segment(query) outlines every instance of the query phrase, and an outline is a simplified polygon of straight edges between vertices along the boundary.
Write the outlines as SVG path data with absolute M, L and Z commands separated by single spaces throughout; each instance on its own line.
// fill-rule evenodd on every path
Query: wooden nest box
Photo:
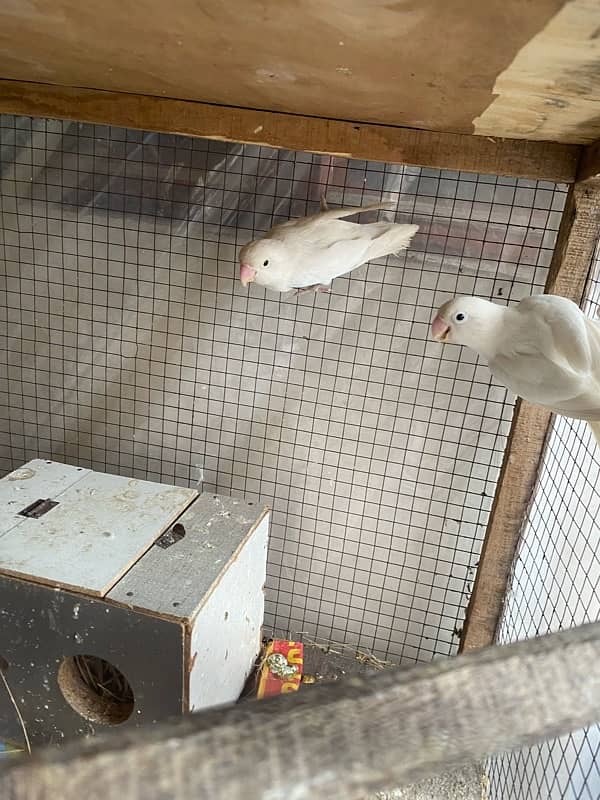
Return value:
M 1 665 L 31 742 L 52 742 L 91 733 L 104 725 L 136 725 L 237 700 L 260 649 L 268 527 L 268 509 L 238 500 L 189 489 L 114 476 L 50 461 L 34 460 L 0 480 L 0 646 Z M 23 736 L 15 713 L 0 715 L 0 739 L 22 742 Z

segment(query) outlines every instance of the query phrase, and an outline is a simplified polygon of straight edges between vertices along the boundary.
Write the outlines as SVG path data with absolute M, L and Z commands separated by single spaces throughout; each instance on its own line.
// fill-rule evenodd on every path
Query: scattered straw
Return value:
M 363 651 L 357 650 L 355 657 L 358 662 L 369 665 L 376 669 L 382 670 L 394 666 L 393 662 L 381 659 L 377 657 L 369 651 Z
M 133 704 L 134 700 L 132 689 L 124 676 L 118 669 L 108 662 L 97 657 L 85 655 L 77 655 L 72 658 L 83 683 L 99 697 L 109 699 L 114 702 L 128 705 Z
M 22 716 L 6 677 L 4 670 L 0 666 L 0 677 L 1 677 L 7 692 L 14 708 L 21 727 L 28 754 L 31 755 L 31 747 L 29 738 L 25 724 Z
M 297 634 L 305 644 L 316 647 L 326 654 L 329 653 L 355 660 L 362 664 L 367 665 L 379 670 L 391 667 L 396 666 L 393 662 L 384 660 L 379 658 L 367 650 L 331 642 L 325 639 L 319 639 L 313 640 L 305 636 L 303 632 Z

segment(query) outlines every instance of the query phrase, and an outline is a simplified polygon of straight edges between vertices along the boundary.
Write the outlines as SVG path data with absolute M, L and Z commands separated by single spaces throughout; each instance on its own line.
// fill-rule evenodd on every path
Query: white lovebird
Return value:
M 494 377 L 516 395 L 565 417 L 587 420 L 600 445 L 600 323 L 587 317 L 573 301 L 554 295 L 535 295 L 522 299 L 518 305 L 510 307 L 502 306 L 477 297 L 457 297 L 442 305 L 432 323 L 432 335 L 436 340 L 468 346 L 486 360 Z
M 387 208 L 395 204 L 379 203 L 361 208 L 342 208 L 328 210 L 324 199 L 321 200 L 321 212 L 307 217 L 290 220 L 275 226 L 262 238 L 246 244 L 240 251 L 240 281 L 244 287 L 253 282 L 276 292 L 286 292 L 296 289 L 298 294 L 308 291 L 328 291 L 332 280 L 371 260 L 384 257 L 407 248 L 418 229 L 417 225 L 382 222 L 363 224 L 345 221 L 341 218 L 368 211 Z

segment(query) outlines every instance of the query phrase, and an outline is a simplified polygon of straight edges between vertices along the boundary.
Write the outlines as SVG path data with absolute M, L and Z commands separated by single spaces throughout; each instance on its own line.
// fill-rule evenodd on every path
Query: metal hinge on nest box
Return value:
M 49 499 L 38 499 L 18 513 L 22 516 L 37 519 L 44 515 L 53 508 L 59 505 L 58 501 L 54 501 Z
M 166 549 L 182 539 L 185 535 L 185 529 L 183 525 L 177 522 L 172 528 L 164 533 L 155 543 L 159 548 Z

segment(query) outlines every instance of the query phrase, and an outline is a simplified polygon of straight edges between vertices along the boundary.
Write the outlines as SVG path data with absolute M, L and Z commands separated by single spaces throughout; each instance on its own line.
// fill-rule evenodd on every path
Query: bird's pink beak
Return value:
M 433 338 L 438 341 L 445 342 L 447 338 L 450 331 L 450 327 L 440 316 L 436 316 L 433 321 L 431 326 L 432 334 Z
M 250 283 L 255 280 L 256 274 L 256 270 L 249 265 L 244 263 L 240 264 L 240 279 L 242 286 L 246 287 Z

